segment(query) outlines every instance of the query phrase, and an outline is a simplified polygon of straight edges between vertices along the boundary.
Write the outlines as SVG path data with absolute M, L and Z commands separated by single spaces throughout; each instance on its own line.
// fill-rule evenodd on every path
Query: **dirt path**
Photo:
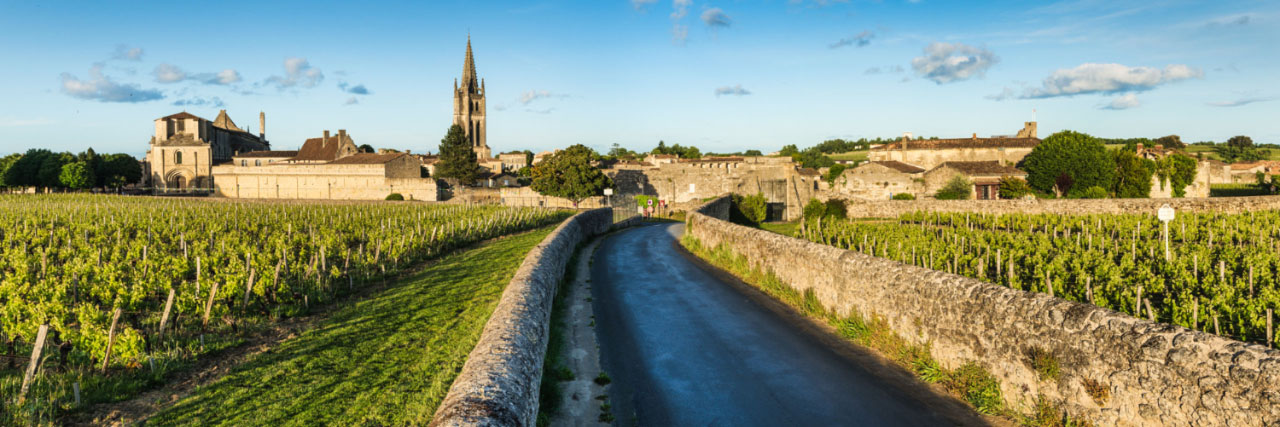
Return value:
M 607 402 L 608 385 L 598 385 L 594 380 L 601 372 L 598 344 L 595 329 L 595 317 L 591 300 L 590 266 L 594 259 L 594 251 L 602 239 L 596 239 L 580 250 L 577 264 L 569 267 L 576 269 L 575 281 L 567 287 L 564 301 L 569 304 L 565 320 L 564 342 L 567 367 L 574 373 L 574 379 L 562 384 L 564 399 L 551 424 L 557 426 L 605 426 L 609 424 L 600 422 L 601 406 Z

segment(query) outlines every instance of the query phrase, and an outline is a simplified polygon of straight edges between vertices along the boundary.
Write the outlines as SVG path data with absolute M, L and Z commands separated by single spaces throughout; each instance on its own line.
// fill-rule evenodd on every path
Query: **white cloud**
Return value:
M 141 61 L 143 53 L 143 49 L 135 47 L 132 48 L 122 44 L 117 46 L 115 51 L 113 54 L 111 59 L 117 60 L 136 61 Z
M 842 39 L 828 46 L 833 49 L 853 45 L 857 47 L 863 47 L 868 45 L 875 35 L 871 30 L 865 30 L 860 33 L 852 37 Z
M 674 24 L 672 30 L 673 43 L 682 44 L 687 40 L 688 36 L 688 26 L 679 24 Z
M 359 102 L 357 98 L 353 96 L 354 97 L 349 97 L 344 103 L 344 105 L 354 105 L 359 103 L 357 102 Z
M 1152 89 L 1160 85 L 1204 76 L 1201 70 L 1185 65 L 1169 65 L 1162 69 L 1147 67 L 1130 67 L 1119 64 L 1086 63 L 1074 68 L 1057 70 L 1044 80 L 1041 88 L 1027 88 L 1019 98 L 1025 99 L 1044 98 L 1096 93 L 1109 94 L 1128 92 L 1139 92 Z
M 631 0 L 633 7 L 638 10 L 643 10 L 648 6 L 657 2 L 659 0 Z
M 226 69 L 217 73 L 188 73 L 173 64 L 162 63 L 155 68 L 153 72 L 157 82 L 162 83 L 175 83 L 189 80 L 205 84 L 216 85 L 227 85 L 241 81 L 241 76 L 235 69 Z
M 702 13 L 701 18 L 705 25 L 712 27 L 731 27 L 731 19 L 722 9 L 718 8 L 711 8 L 706 10 Z
M 1237 107 L 1259 102 L 1266 102 L 1275 100 L 1280 98 L 1275 96 L 1255 96 L 1253 97 L 1246 97 L 1228 101 L 1219 101 L 1206 103 L 1207 105 L 1219 107 Z
M 174 106 L 207 106 L 215 108 L 220 108 L 226 105 L 224 103 L 220 98 L 215 96 L 210 98 L 196 97 L 178 100 L 173 103 Z
M 519 100 L 522 104 L 527 105 L 532 102 L 540 99 L 559 98 L 567 98 L 569 95 L 552 93 L 552 92 L 544 90 L 530 90 L 521 94 Z
M 175 83 L 186 79 L 186 73 L 178 67 L 170 64 L 162 63 L 156 67 L 153 73 L 156 77 L 156 81 L 160 83 Z
M 1135 93 L 1127 93 L 1113 100 L 1108 104 L 1102 107 L 1102 109 L 1121 110 L 1138 107 L 1142 104 L 1137 98 Z
M 733 86 L 725 86 L 719 87 L 715 89 L 715 95 L 718 97 L 722 95 L 743 96 L 752 94 L 751 92 L 743 88 L 741 84 Z
M 999 58 L 992 52 L 984 48 L 955 43 L 934 42 L 924 48 L 924 56 L 913 58 L 911 65 L 917 74 L 938 84 L 944 84 L 983 76 L 988 69 L 999 62 Z
M 306 88 L 316 87 L 324 78 L 323 73 L 319 69 L 311 67 L 305 58 L 291 57 L 284 60 L 285 76 L 272 76 L 266 79 L 264 83 L 276 86 L 279 89 L 284 89 L 299 86 Z
M 145 89 L 136 84 L 123 84 L 114 82 L 107 76 L 103 74 L 103 64 L 97 63 L 89 71 L 89 76 L 88 80 L 81 80 L 67 72 L 61 74 L 63 92 L 76 98 L 106 102 L 135 103 L 161 99 L 165 97 L 159 90 Z
M 673 0 L 673 11 L 670 16 L 672 20 L 678 20 L 683 19 L 687 14 L 688 7 L 692 4 L 692 0 Z
M 349 93 L 359 95 L 368 95 L 372 93 L 371 91 L 366 88 L 363 84 L 350 85 L 345 82 L 339 82 L 338 86 L 340 90 Z

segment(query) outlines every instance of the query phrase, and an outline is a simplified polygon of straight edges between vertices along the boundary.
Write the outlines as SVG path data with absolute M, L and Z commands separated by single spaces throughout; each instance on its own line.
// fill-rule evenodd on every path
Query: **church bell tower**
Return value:
M 460 85 L 455 79 L 454 100 L 454 114 L 453 123 L 462 127 L 469 142 L 480 160 L 491 158 L 491 152 L 486 142 L 485 95 L 484 83 L 482 79 L 478 80 L 472 51 L 470 37 L 468 36 L 464 66 Z

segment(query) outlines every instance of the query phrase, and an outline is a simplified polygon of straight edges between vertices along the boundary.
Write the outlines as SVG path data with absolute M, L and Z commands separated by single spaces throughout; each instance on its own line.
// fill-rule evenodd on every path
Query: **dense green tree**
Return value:
M 743 152 L 743 156 L 752 157 L 758 157 L 763 155 L 763 154 L 760 150 L 750 149 L 752 150 L 747 150 Z
M 847 211 L 846 204 L 844 200 L 832 198 L 825 202 L 824 217 L 843 219 L 847 219 Z
M 1256 147 L 1250 137 L 1241 135 L 1232 137 L 1224 144 L 1216 145 L 1214 150 L 1226 163 L 1256 161 L 1267 157 L 1269 151 Z
M 1001 199 L 1020 199 L 1034 192 L 1030 185 L 1024 179 L 1017 177 L 1007 176 L 1001 178 L 999 182 L 999 190 L 998 194 Z
M 358 152 L 361 153 L 374 153 L 377 151 L 371 145 L 367 144 L 363 144 L 358 147 Z
M 794 156 L 800 152 L 795 144 L 790 144 L 783 146 L 779 153 L 780 155 L 785 156 Z
M 1058 132 L 1046 138 L 1027 155 L 1023 162 L 1023 167 L 1028 173 L 1027 182 L 1037 190 L 1062 196 L 1079 197 L 1078 193 L 1095 186 L 1106 188 L 1110 188 L 1115 174 L 1114 159 L 1103 144 L 1097 139 L 1087 134 L 1067 130 Z M 1069 181 L 1071 184 L 1064 186 L 1059 184 Z M 1058 179 L 1064 176 L 1069 180 Z
M 1168 135 L 1162 137 L 1156 138 L 1153 142 L 1167 149 L 1185 149 L 1186 144 L 1181 141 L 1180 136 L 1176 135 Z
M 100 186 L 120 188 L 126 185 L 139 183 L 142 178 L 142 170 L 141 165 L 137 159 L 130 155 L 126 154 L 110 154 L 102 156 L 101 162 L 101 172 L 98 178 Z
M 532 165 L 535 157 L 534 153 L 530 150 L 523 150 L 522 152 L 526 155 L 525 167 L 533 166 Z
M 822 217 L 826 211 L 826 207 L 824 203 L 815 198 L 809 200 L 803 208 L 803 218 L 807 220 Z
M 548 157 L 532 167 L 532 189 L 544 195 L 569 199 L 576 207 L 580 201 L 588 197 L 600 195 L 602 190 L 612 185 L 611 180 L 592 164 L 599 157 L 594 151 L 584 145 L 576 144 Z
M 93 174 L 86 162 L 80 161 L 64 164 L 61 169 L 59 180 L 61 185 L 73 189 L 83 189 L 93 187 Z
M 47 158 L 51 157 L 55 154 L 46 149 L 30 149 L 20 158 L 13 163 L 5 172 L 4 180 L 6 186 L 17 186 L 28 187 L 41 186 L 38 176 L 41 168 Z
M 91 148 L 90 148 L 76 156 L 76 161 L 84 163 L 90 175 L 90 182 L 89 187 L 97 187 L 103 185 L 99 182 L 99 178 L 102 174 L 100 170 L 102 167 L 101 157 Z
M 1101 187 L 1097 186 L 1093 186 L 1088 188 L 1080 193 L 1080 198 L 1091 199 L 1098 199 L 1107 198 L 1108 194 L 1107 190 Z
M 4 187 L 13 186 L 6 179 L 7 173 L 10 167 L 20 159 L 22 158 L 22 154 L 14 153 L 0 159 L 0 187 Z
M 38 171 L 36 179 L 39 187 L 54 188 L 62 187 L 61 176 L 62 170 L 62 166 L 75 160 L 74 156 L 69 153 L 57 153 L 45 158 Z
M 480 169 L 477 156 L 466 137 L 463 129 L 455 124 L 450 127 L 446 135 L 442 140 L 439 149 L 439 161 L 436 168 L 436 177 L 441 178 L 455 179 L 462 185 L 469 185 L 473 184 Z
M 794 161 L 803 167 L 815 169 L 834 166 L 835 162 L 831 158 L 820 151 L 812 147 L 801 152 L 791 156 Z
M 962 176 L 956 175 L 935 193 L 935 198 L 939 200 L 968 200 L 972 195 L 972 183 Z
M 1115 177 L 1111 189 L 1116 198 L 1142 198 L 1149 197 L 1152 183 L 1151 177 L 1154 172 L 1154 165 L 1151 161 L 1138 157 L 1134 152 L 1125 150 L 1116 150 L 1112 152 L 1115 166 Z
M 824 176 L 824 180 L 830 184 L 834 185 L 835 180 L 846 170 L 846 166 L 842 164 L 834 164 L 829 167 L 828 172 Z

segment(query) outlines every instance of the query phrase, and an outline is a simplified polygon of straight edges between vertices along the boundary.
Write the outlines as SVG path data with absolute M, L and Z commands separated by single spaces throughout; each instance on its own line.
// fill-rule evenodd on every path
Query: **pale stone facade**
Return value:
M 468 139 L 481 162 L 492 157 L 490 149 L 487 144 L 485 87 L 483 79 L 477 80 L 477 76 L 471 46 L 470 38 L 468 38 L 461 85 L 455 80 L 453 107 L 453 124 L 462 127 Z
M 1017 135 L 1012 137 L 1002 137 L 980 138 L 975 134 L 970 138 L 934 139 L 930 140 L 920 139 L 912 140 L 906 137 L 899 141 L 874 148 L 869 152 L 868 157 L 870 161 L 898 161 L 926 169 L 931 169 L 945 162 L 952 161 L 996 161 L 1002 164 L 1015 165 L 1022 161 L 1040 141 L 1036 136 L 1036 122 L 1027 122 Z
M 971 183 L 970 199 L 985 200 L 998 199 L 999 181 L 1005 177 L 1026 178 L 1027 173 L 1008 165 L 1002 165 L 994 161 L 985 161 L 981 162 L 946 162 L 923 174 L 925 195 L 931 197 L 957 176 L 964 178 Z
M 812 169 L 799 168 L 789 157 L 722 157 L 664 163 L 649 167 L 630 164 L 615 165 L 604 172 L 613 179 L 616 194 L 629 196 L 641 194 L 654 196 L 669 203 L 685 203 L 729 193 L 764 195 L 770 205 L 770 218 L 783 219 L 796 219 L 802 214 L 803 205 L 811 198 L 819 198 L 821 177 Z
M 511 172 L 513 173 L 529 165 L 529 158 L 525 153 L 521 152 L 502 153 L 498 157 L 501 163 L 501 170 L 504 172 Z
M 924 192 L 924 169 L 896 161 L 873 161 L 848 169 L 837 178 L 831 188 L 832 192 L 844 197 L 867 200 L 887 200 L 897 194 L 911 194 L 917 197 Z
M 208 189 L 214 186 L 212 168 L 215 164 L 231 160 L 236 154 L 271 149 L 263 134 L 253 135 L 237 127 L 227 115 L 225 110 L 221 110 L 213 122 L 185 112 L 165 116 L 154 121 L 155 134 L 150 141 L 144 165 L 144 179 L 147 185 L 161 189 L 174 190 Z M 265 115 L 260 113 L 260 129 L 265 128 Z

